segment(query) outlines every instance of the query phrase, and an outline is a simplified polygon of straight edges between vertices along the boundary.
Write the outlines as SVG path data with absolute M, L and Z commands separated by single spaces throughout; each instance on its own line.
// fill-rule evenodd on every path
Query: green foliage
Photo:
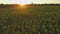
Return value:
M 28 7 L 24 9 L 26 10 L 21 10 L 24 8 L 20 9 L 22 8 L 0 8 L 0 34 L 60 34 L 60 6 L 27 6 L 29 7 L 25 6 Z

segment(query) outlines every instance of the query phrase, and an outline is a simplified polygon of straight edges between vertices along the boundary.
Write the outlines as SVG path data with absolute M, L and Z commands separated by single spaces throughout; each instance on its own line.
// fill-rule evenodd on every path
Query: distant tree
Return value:
M 3 3 L 0 4 L 1 5 L 3 5 Z

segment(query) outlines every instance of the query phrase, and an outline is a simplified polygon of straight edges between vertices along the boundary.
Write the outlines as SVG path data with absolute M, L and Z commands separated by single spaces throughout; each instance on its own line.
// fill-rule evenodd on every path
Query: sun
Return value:
M 20 4 L 21 6 L 25 6 L 25 4 Z
M 19 5 L 21 8 L 25 8 L 26 7 L 25 4 L 19 4 Z

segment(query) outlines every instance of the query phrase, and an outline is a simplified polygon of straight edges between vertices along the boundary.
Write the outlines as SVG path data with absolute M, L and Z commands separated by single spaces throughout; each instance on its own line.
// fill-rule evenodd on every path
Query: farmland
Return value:
M 60 34 L 60 6 L 28 6 L 20 7 L 22 6 L 17 6 L 15 7 L 7 7 L 3 8 L 5 7 L 0 7 L 0 34 Z

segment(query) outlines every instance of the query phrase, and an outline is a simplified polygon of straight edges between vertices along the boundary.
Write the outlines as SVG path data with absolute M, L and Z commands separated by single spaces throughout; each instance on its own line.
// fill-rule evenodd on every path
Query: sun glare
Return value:
M 19 8 L 22 9 L 26 9 L 27 8 L 26 4 L 19 4 Z
M 25 4 L 20 4 L 19 3 L 20 7 L 25 7 Z
M 20 4 L 21 6 L 25 6 L 25 4 Z

